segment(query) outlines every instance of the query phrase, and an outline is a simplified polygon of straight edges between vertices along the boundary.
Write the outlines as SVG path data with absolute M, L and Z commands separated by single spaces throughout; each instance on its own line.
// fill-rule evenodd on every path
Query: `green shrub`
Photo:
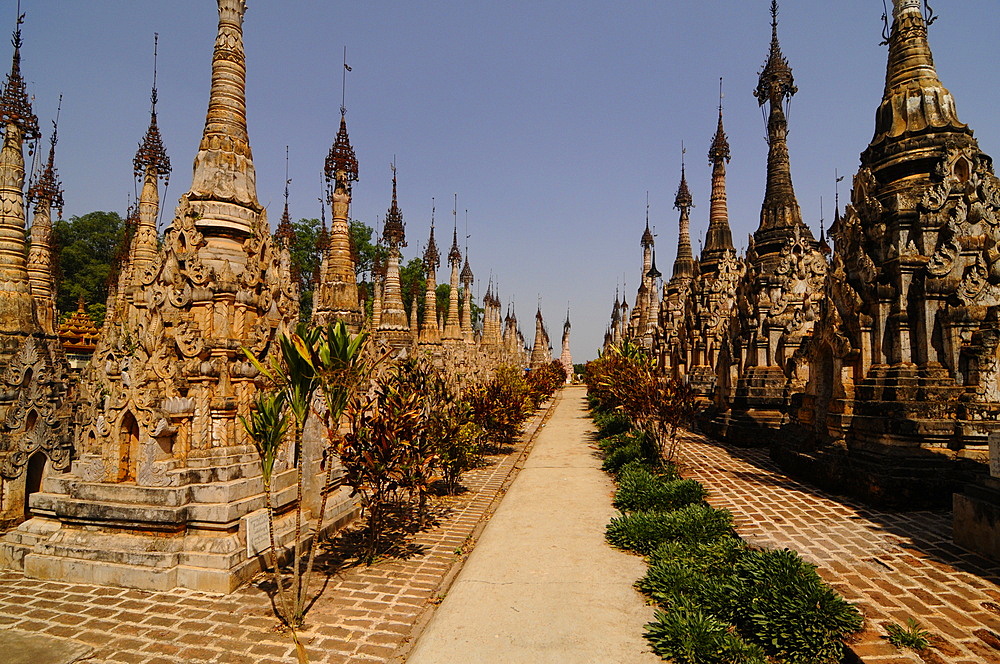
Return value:
M 732 531 L 732 516 L 728 511 L 716 509 L 703 505 L 693 505 L 670 512 L 638 512 L 613 518 L 606 530 L 606 538 L 613 546 L 646 555 L 652 552 L 660 543 L 668 541 L 709 542 L 729 535 Z
M 638 461 L 648 466 L 657 466 L 657 458 L 656 449 L 652 442 L 646 434 L 637 431 L 633 431 L 607 439 L 608 444 L 602 446 L 605 456 L 602 466 L 603 470 L 616 474 L 626 465 L 634 461 Z
M 737 627 L 748 640 L 761 644 L 770 655 L 790 664 L 833 664 L 840 661 L 843 655 L 843 639 L 861 628 L 863 618 L 859 611 L 823 582 L 812 565 L 806 562 L 795 552 L 786 549 L 778 551 L 751 551 L 736 563 L 736 573 L 743 583 L 737 603 L 740 608 L 736 616 Z
M 662 606 L 668 607 L 683 599 L 691 600 L 716 617 L 729 622 L 733 621 L 740 600 L 743 596 L 741 580 L 734 575 L 735 564 L 748 550 L 741 539 L 734 537 L 725 537 L 709 543 L 670 542 L 659 545 L 650 558 L 650 564 L 647 574 L 635 584 L 639 590 Z
M 615 412 L 608 413 L 596 413 L 594 416 L 594 421 L 597 428 L 597 439 L 603 439 L 630 431 L 633 427 L 631 420 L 623 414 Z
M 726 623 L 715 618 L 687 603 L 681 603 L 665 611 L 656 611 L 653 622 L 647 625 L 646 637 L 656 654 L 677 664 L 766 664 L 764 653 L 758 646 L 746 643 Z
M 743 540 L 735 536 L 722 538 L 709 542 L 669 541 L 660 545 L 651 553 L 649 562 L 652 566 L 664 561 L 679 560 L 688 566 L 703 572 L 712 572 L 732 574 L 737 562 L 750 551 Z
M 659 511 L 674 510 L 689 505 L 703 502 L 707 494 L 703 486 L 696 481 L 688 479 L 666 479 L 656 475 L 646 468 L 633 464 L 629 464 L 619 472 L 618 479 L 619 486 L 614 499 L 614 506 L 621 511 L 628 512 L 661 510 Z

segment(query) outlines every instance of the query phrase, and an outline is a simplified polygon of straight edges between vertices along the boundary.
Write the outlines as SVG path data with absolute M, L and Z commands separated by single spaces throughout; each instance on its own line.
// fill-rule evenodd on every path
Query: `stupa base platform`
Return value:
M 966 486 L 962 493 L 953 494 L 953 536 L 955 543 L 995 561 L 1000 561 L 1000 478 L 986 478 L 981 482 Z
M 161 591 L 179 588 L 227 594 L 245 584 L 265 568 L 264 552 L 268 544 L 267 518 L 260 477 L 237 477 L 222 483 L 153 487 L 84 481 L 72 476 L 46 478 L 42 492 L 31 495 L 32 517 L 0 538 L 0 567 L 17 570 L 33 578 Z M 279 551 L 287 551 L 294 542 L 295 469 L 289 469 L 275 475 L 274 503 L 279 511 L 275 524 L 275 540 Z M 323 527 L 328 532 L 343 527 L 358 515 L 358 507 L 348 487 L 338 487 L 329 495 Z M 313 517 L 307 508 L 303 514 L 303 524 Z

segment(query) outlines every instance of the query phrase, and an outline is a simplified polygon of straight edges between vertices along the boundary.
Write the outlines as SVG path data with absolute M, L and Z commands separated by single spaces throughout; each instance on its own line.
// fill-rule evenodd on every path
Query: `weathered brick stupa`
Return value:
M 697 274 L 693 280 L 686 304 L 683 340 L 690 362 L 687 376 L 691 386 L 701 400 L 712 401 L 716 386 L 719 351 L 724 343 L 736 298 L 736 291 L 744 271 L 743 261 L 737 257 L 729 223 L 726 183 L 726 165 L 731 159 L 731 153 L 723 122 L 723 111 L 720 94 L 718 126 L 708 154 L 709 162 L 713 165 L 709 222 L 705 244 L 700 256 Z
M 328 202 L 332 207 L 332 223 L 320 266 L 312 317 L 313 323 L 326 324 L 339 320 L 344 321 L 350 331 L 355 334 L 361 329 L 364 319 L 364 314 L 360 303 L 357 282 L 356 267 L 350 239 L 349 218 L 353 182 L 357 182 L 359 177 L 359 164 L 348 135 L 346 121 L 346 108 L 342 107 L 340 127 L 326 160 L 324 171 L 328 190 L 327 194 Z
M 684 306 L 688 298 L 688 293 L 697 272 L 697 266 L 693 258 L 690 236 L 690 211 L 694 204 L 686 178 L 686 170 L 682 160 L 681 177 L 675 198 L 674 208 L 679 211 L 677 250 L 671 276 L 665 286 L 659 314 L 659 341 L 660 349 L 656 354 L 664 372 L 678 378 L 685 378 L 689 364 L 688 353 L 682 342 L 684 334 L 683 328 L 685 320 Z M 650 280 L 649 272 L 645 272 L 643 277 Z
M 861 166 L 853 181 L 852 203 L 830 230 L 836 246 L 809 358 L 810 378 L 797 421 L 805 435 L 786 439 L 774 452 L 782 465 L 875 502 L 910 508 L 950 502 L 952 491 L 983 468 L 988 434 L 997 430 L 1000 411 L 1000 367 L 997 352 L 1000 335 L 1000 182 L 993 174 L 992 159 L 980 150 L 970 129 L 958 119 L 954 99 L 938 78 L 928 41 L 928 26 L 920 0 L 894 0 L 884 96 L 876 114 L 874 139 L 861 155 Z M 994 529 L 995 553 L 1000 554 Z
M 566 373 L 566 384 L 573 382 L 574 369 L 570 345 L 571 324 L 570 319 L 570 312 L 567 308 L 567 313 L 566 320 L 563 327 L 563 333 L 561 343 L 561 352 L 559 360 L 563 367 Z
M 43 476 L 68 469 L 71 461 L 70 414 L 68 403 L 69 366 L 55 330 L 55 292 L 50 236 L 52 207 L 62 208 L 62 197 L 54 166 L 55 130 L 52 135 L 48 161 L 40 177 L 29 190 L 34 207 L 30 252 L 26 256 L 25 179 L 24 142 L 41 136 L 21 72 L 22 16 L 18 16 L 14 37 L 12 65 L 0 97 L 0 124 L 3 130 L 3 143 L 0 149 L 0 530 L 25 520 L 29 497 L 40 489 Z
M 248 540 L 252 514 L 265 506 L 257 455 L 237 416 L 248 416 L 258 373 L 242 352 L 245 347 L 263 361 L 278 333 L 295 324 L 298 314 L 297 291 L 290 274 L 287 252 L 274 242 L 256 193 L 253 162 L 247 131 L 242 23 L 246 8 L 244 0 L 218 0 L 219 23 L 212 64 L 211 91 L 204 133 L 195 161 L 192 188 L 183 195 L 159 250 L 155 245 L 158 202 L 157 181 L 170 171 L 156 128 L 155 110 L 134 165 L 143 182 L 139 219 L 126 262 L 109 302 L 107 322 L 93 360 L 81 376 L 75 431 L 76 458 L 69 474 L 46 476 L 41 492 L 31 496 L 31 519 L 0 541 L 0 562 L 34 577 L 152 589 L 180 587 L 219 592 L 230 592 L 262 568 Z M 282 512 L 294 499 L 294 472 L 286 458 L 279 461 L 274 480 L 277 510 Z M 275 526 L 279 543 L 288 542 L 291 515 Z
M 718 361 L 716 401 L 721 411 L 710 426 L 713 432 L 740 444 L 761 444 L 761 430 L 778 428 L 787 421 L 787 410 L 794 394 L 804 391 L 807 374 L 804 360 L 798 353 L 811 332 L 827 269 L 827 263 L 802 216 L 793 188 L 787 141 L 788 128 L 784 105 L 797 91 L 789 64 L 782 52 L 778 37 L 777 0 L 772 0 L 772 37 L 769 53 L 754 94 L 761 106 L 768 105 L 768 139 L 767 180 L 759 227 L 753 235 L 746 256 L 747 270 L 739 287 L 735 319 L 730 326 L 728 343 L 723 345 Z
M 405 235 L 405 227 L 397 199 L 397 191 L 396 168 L 393 164 L 392 199 L 385 220 L 382 237 L 388 248 L 379 320 L 375 330 L 376 339 L 380 342 L 388 345 L 399 355 L 407 355 L 414 345 L 415 341 L 403 303 L 400 275 L 401 248 L 406 246 Z
M 534 339 L 531 352 L 529 365 L 531 369 L 539 368 L 548 364 L 552 361 L 550 337 L 545 326 L 539 303 L 535 318 L 536 323 Z

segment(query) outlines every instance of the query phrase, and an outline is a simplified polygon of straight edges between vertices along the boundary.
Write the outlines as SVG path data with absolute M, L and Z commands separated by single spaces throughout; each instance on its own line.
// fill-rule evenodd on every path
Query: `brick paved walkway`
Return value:
M 866 631 L 852 648 L 863 662 L 873 664 L 1000 664 L 1000 567 L 951 543 L 951 513 L 944 511 L 897 513 L 876 510 L 791 480 L 771 462 L 766 450 L 729 447 L 696 434 L 689 434 L 684 452 L 685 476 L 702 481 L 710 490 L 709 502 L 733 512 L 740 534 L 755 544 L 776 548 L 792 548 L 819 567 L 820 574 L 847 598 L 859 605 L 866 617 Z M 932 648 L 921 656 L 909 650 L 898 650 L 882 638 L 885 623 L 903 624 L 911 616 L 935 636 Z
M 86 664 L 176 664 L 198 662 L 233 664 L 294 663 L 290 638 L 281 632 L 265 593 L 253 585 L 226 597 L 182 590 L 164 593 L 42 581 L 0 570 L 0 628 L 46 634 L 91 646 L 96 650 Z M 545 408 L 532 419 L 523 440 L 508 454 L 491 458 L 489 466 L 469 472 L 462 479 L 469 492 L 437 502 L 439 525 L 410 539 L 412 555 L 405 560 L 393 559 L 368 567 L 352 567 L 329 576 L 315 574 L 312 587 L 323 591 L 307 615 L 307 628 L 300 634 L 314 664 L 339 664 L 349 662 L 386 662 L 403 656 L 414 633 L 425 623 L 438 597 L 444 593 L 482 526 L 514 476 L 550 408 Z

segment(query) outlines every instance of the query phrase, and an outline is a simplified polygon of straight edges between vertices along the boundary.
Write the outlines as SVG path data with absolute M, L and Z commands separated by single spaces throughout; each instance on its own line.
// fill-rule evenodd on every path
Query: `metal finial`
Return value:
M 286 208 L 287 208 L 289 196 L 289 187 L 291 180 L 289 177 L 289 147 L 290 146 L 286 145 L 286 159 L 285 178 L 284 197 Z
M 25 14 L 21 12 L 21 7 L 20 0 L 18 0 L 17 5 L 16 28 L 13 37 L 12 43 L 15 49 L 19 49 L 23 45 L 20 26 L 24 23 Z
M 347 64 L 346 55 L 347 48 L 345 44 L 344 48 L 342 82 L 342 102 L 340 108 L 342 116 L 346 114 L 346 73 L 352 71 L 352 68 Z
M 719 100 L 719 112 L 721 116 L 723 109 L 724 92 L 723 89 L 723 81 L 724 81 L 723 77 L 720 77 L 720 82 L 719 89 L 720 87 Z
M 883 23 L 883 32 L 882 36 L 884 40 L 879 43 L 884 46 L 888 44 L 891 36 L 891 30 L 890 28 L 888 8 L 885 0 L 883 0 L 883 9 L 884 9 L 882 17 Z
M 772 31 L 776 36 L 778 21 L 778 7 L 777 0 L 772 0 L 771 6 L 772 24 Z
M 326 203 L 325 199 L 329 196 L 327 190 L 328 186 L 325 182 L 325 177 L 321 174 L 320 176 L 321 190 L 321 196 L 317 199 L 321 205 L 321 221 L 323 226 L 325 227 L 325 215 Z
M 839 214 L 839 184 L 844 178 L 844 176 L 839 176 L 839 170 L 835 168 L 835 202 L 836 210 Z
M 154 56 L 153 79 L 151 94 L 151 113 L 155 115 L 156 111 L 156 106 L 158 98 L 157 87 L 157 72 L 158 68 L 157 64 L 158 58 L 158 33 L 154 33 Z
M 929 26 L 933 24 L 938 18 L 929 3 L 929 0 L 924 0 L 924 4 L 925 8 L 924 16 L 926 25 Z
M 431 228 L 433 229 L 435 225 L 435 221 L 436 205 L 435 197 L 432 197 L 432 211 Z

